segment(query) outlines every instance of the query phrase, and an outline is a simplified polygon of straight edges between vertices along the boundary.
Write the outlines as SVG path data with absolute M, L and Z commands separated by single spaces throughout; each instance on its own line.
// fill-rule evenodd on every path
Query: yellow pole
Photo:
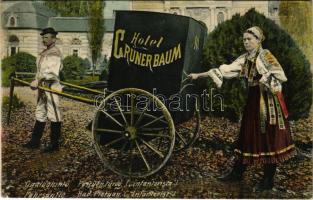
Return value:
M 61 81 L 60 82 L 61 84 L 76 88 L 92 92 L 99 94 L 104 94 L 104 93 L 98 90 L 96 90 L 85 87 L 72 84 Z
M 91 89 L 86 87 L 80 86 L 65 82 L 61 81 L 60 82 L 61 84 L 69 86 L 75 88 L 84 90 L 99 94 L 104 94 L 104 93 L 98 90 Z M 36 73 L 28 72 L 15 72 L 16 75 L 36 75 Z
M 91 104 L 94 104 L 95 102 L 95 100 L 90 99 L 82 97 L 76 96 L 69 94 L 61 92 L 45 87 L 39 86 L 38 88 L 41 90 L 49 92 L 62 96 L 66 97 L 70 99 L 76 100 L 80 102 Z M 16 81 L 25 85 L 26 85 L 30 86 L 30 83 L 19 79 L 18 78 L 14 78 L 13 77 L 14 81 Z M 103 94 L 102 92 L 101 94 Z

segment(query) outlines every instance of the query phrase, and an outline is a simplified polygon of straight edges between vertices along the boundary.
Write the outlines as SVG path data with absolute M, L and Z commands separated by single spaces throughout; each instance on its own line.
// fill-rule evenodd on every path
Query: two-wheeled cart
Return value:
M 206 31 L 205 25 L 189 17 L 161 13 L 137 11 L 117 11 L 116 16 L 109 70 L 108 87 L 103 91 L 93 89 L 62 82 L 63 85 L 96 94 L 93 98 L 87 98 L 65 92 L 60 92 L 42 87 L 38 89 L 52 92 L 61 96 L 96 106 L 96 111 L 92 125 L 93 142 L 98 155 L 106 167 L 118 174 L 130 177 L 145 177 L 153 174 L 162 168 L 170 157 L 173 151 L 178 151 L 189 147 L 198 137 L 200 130 L 199 88 L 187 78 L 187 74 L 201 71 L 201 57 Z M 29 83 L 19 78 L 24 73 L 16 73 L 11 79 L 11 96 L 13 95 L 14 83 L 18 82 L 28 86 Z

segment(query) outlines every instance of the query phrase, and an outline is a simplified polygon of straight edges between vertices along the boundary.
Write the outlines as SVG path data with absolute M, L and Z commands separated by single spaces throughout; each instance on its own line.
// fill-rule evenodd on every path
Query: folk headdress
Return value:
M 264 37 L 263 31 L 260 27 L 256 26 L 254 26 L 252 27 L 247 29 L 245 32 L 251 34 L 256 38 L 262 42 L 265 40 L 265 35 Z

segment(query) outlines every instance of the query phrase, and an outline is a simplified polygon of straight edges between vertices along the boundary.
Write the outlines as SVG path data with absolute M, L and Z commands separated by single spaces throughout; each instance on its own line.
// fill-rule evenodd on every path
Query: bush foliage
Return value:
M 102 81 L 106 81 L 108 80 L 109 72 L 109 60 L 105 57 L 102 62 L 100 66 L 100 67 L 102 70 L 101 75 L 100 73 L 99 80 Z
M 63 63 L 63 71 L 62 69 L 63 75 L 65 80 L 70 79 L 82 79 L 84 75 L 85 71 L 84 60 L 81 58 L 77 56 L 68 56 L 64 58 Z
M 255 11 L 255 9 L 251 9 L 243 16 L 235 15 L 229 20 L 218 25 L 215 30 L 210 33 L 206 42 L 204 50 L 204 70 L 208 70 L 212 68 L 217 67 L 224 63 L 229 64 L 245 52 L 242 39 L 243 32 L 248 28 L 254 26 L 259 26 L 264 32 L 266 38 L 263 44 L 263 48 L 269 49 L 278 60 L 282 66 L 288 79 L 283 85 L 283 91 L 289 112 L 290 119 L 295 119 L 307 117 L 309 112 L 312 101 L 312 75 L 310 71 L 310 64 L 304 55 L 289 35 L 276 24 L 272 20 L 268 19 L 263 15 Z M 235 121 L 240 119 L 240 114 L 244 105 L 247 92 L 242 80 L 237 78 L 229 80 L 225 80 L 222 87 L 219 91 L 224 97 L 225 112 L 211 112 L 212 115 L 223 116 Z M 213 83 L 210 79 L 208 82 L 209 87 L 214 87 Z
M 15 93 L 13 94 L 12 103 L 12 110 L 16 110 L 21 108 L 25 106 L 24 102 L 19 99 Z M 2 107 L 4 110 L 8 110 L 9 106 L 10 99 L 9 96 L 4 96 L 3 99 L 2 103 Z
M 32 55 L 28 53 L 22 52 L 20 52 L 12 56 L 7 57 L 3 59 L 2 60 L 1 68 L 2 74 L 1 79 L 2 77 L 2 86 L 9 86 L 9 76 L 12 72 L 16 71 L 23 72 L 35 72 L 36 70 L 36 58 Z

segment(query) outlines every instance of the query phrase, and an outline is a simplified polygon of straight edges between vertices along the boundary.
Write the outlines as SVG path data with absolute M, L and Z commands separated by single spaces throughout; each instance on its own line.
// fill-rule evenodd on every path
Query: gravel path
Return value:
M 85 127 L 92 118 L 95 112 L 93 106 L 68 100 L 62 98 L 61 102 L 64 119 L 62 133 L 62 145 L 60 151 L 50 154 L 45 154 L 38 150 L 28 150 L 21 147 L 29 138 L 33 127 L 36 92 L 32 91 L 26 87 L 18 87 L 15 91 L 20 99 L 27 105 L 12 113 L 10 126 L 2 122 L 2 196 L 15 197 L 117 197 L 125 197 L 142 198 L 146 197 L 171 198 L 312 198 L 312 163 L 310 158 L 298 157 L 292 159 L 279 167 L 275 182 L 275 190 L 261 193 L 254 191 L 254 187 L 262 177 L 262 171 L 260 166 L 249 167 L 241 183 L 226 183 L 218 181 L 211 176 L 211 172 L 216 172 L 225 165 L 230 156 L 222 149 L 212 148 L 211 143 L 214 138 L 227 138 L 226 142 L 232 142 L 240 126 L 223 119 L 205 118 L 202 124 L 201 136 L 193 148 L 172 155 L 169 161 L 160 171 L 146 179 L 129 179 L 118 176 L 104 167 L 97 155 L 92 145 L 91 134 Z M 308 134 L 312 127 L 312 120 L 304 120 L 294 128 L 304 136 L 299 140 L 307 139 L 312 142 L 312 135 Z M 50 125 L 48 123 L 42 141 L 43 145 L 48 142 L 49 129 Z M 8 88 L 2 88 L 4 96 L 8 94 Z M 1 117 L 6 116 L 5 109 Z

